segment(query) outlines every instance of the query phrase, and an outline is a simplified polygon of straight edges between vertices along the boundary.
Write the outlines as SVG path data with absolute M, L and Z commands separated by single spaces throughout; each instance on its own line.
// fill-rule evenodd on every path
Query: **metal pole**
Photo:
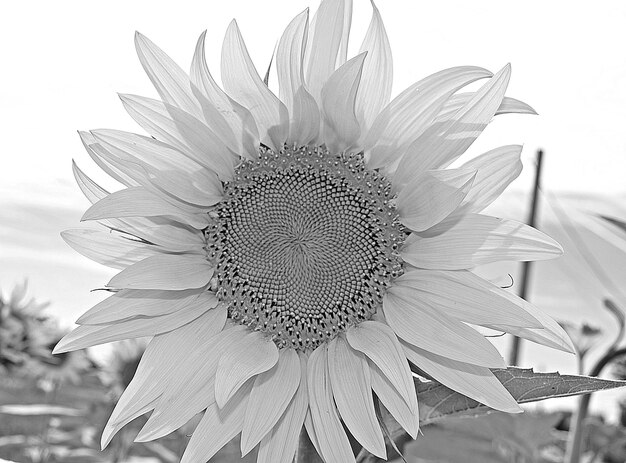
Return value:
M 535 227 L 538 204 L 538 195 L 540 188 L 540 181 L 542 168 L 543 150 L 539 149 L 537 152 L 537 160 L 534 187 L 532 198 L 531 207 L 527 222 L 531 227 Z M 532 263 L 530 261 L 523 264 L 521 284 L 519 296 L 524 299 L 528 300 L 529 285 L 531 273 Z M 517 365 L 518 363 L 520 354 L 521 338 L 515 336 L 512 341 L 509 361 L 509 365 Z

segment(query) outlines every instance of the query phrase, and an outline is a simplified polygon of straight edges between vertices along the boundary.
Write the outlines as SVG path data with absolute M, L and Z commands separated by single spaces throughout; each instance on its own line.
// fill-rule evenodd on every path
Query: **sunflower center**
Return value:
M 284 148 L 279 153 L 263 148 L 258 160 L 244 162 L 237 167 L 234 179 L 225 185 L 225 198 L 212 214 L 213 223 L 207 230 L 207 252 L 216 265 L 214 281 L 219 299 L 228 305 L 231 319 L 268 334 L 279 347 L 314 348 L 351 326 L 371 317 L 381 304 L 384 288 L 403 270 L 397 251 L 405 236 L 396 211 L 391 202 L 391 185 L 382 175 L 366 169 L 361 154 L 336 155 L 321 147 Z

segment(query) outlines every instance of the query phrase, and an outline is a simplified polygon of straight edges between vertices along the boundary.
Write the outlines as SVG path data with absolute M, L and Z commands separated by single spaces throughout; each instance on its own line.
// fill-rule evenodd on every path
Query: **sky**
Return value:
M 138 29 L 160 46 L 187 70 L 198 35 L 207 29 L 207 60 L 214 75 L 219 77 L 219 60 L 222 38 L 230 20 L 236 17 L 251 55 L 261 74 L 265 72 L 281 32 L 291 19 L 309 5 L 314 10 L 318 3 L 300 0 L 254 1 L 126 1 L 88 2 L 73 0 L 60 2 L 26 1 L 12 2 L 0 19 L 0 51 L 4 61 L 0 78 L 0 123 L 2 138 L 0 180 L 0 291 L 7 292 L 14 284 L 28 277 L 33 295 L 53 302 L 51 309 L 68 325 L 83 311 L 103 298 L 91 289 L 101 287 L 114 273 L 69 250 L 58 236 L 62 229 L 79 227 L 80 216 L 88 204 L 74 184 L 71 172 L 72 158 L 91 176 L 111 189 L 117 187 L 97 170 L 83 149 L 75 131 L 102 128 L 140 131 L 121 106 L 116 92 L 157 96 L 136 57 L 132 35 Z M 514 70 L 507 95 L 526 101 L 538 111 L 538 116 L 505 115 L 497 117 L 468 152 L 470 157 L 504 144 L 523 143 L 524 172 L 494 209 L 499 215 L 524 220 L 533 173 L 534 152 L 539 148 L 545 149 L 543 189 L 562 198 L 573 217 L 578 210 L 603 211 L 626 219 L 626 94 L 626 60 L 622 49 L 626 39 L 626 2 L 609 0 L 593 5 L 580 1 L 469 1 L 382 0 L 377 3 L 386 26 L 394 56 L 394 95 L 424 76 L 451 66 L 476 65 L 495 71 L 510 61 Z M 535 278 L 534 301 L 557 317 L 595 321 L 611 332 L 615 327 L 600 305 L 607 288 L 590 273 L 575 243 L 568 244 L 569 256 L 554 264 L 539 264 Z M 626 281 L 626 252 L 617 245 L 608 243 L 587 232 L 585 239 L 616 281 Z M 531 349 L 525 356 L 527 367 L 540 357 L 544 368 L 574 373 L 573 359 Z M 371 7 L 367 0 L 355 0 L 352 53 L 357 51 L 369 21 Z M 541 221 L 557 239 L 568 240 L 547 204 L 543 204 Z M 502 269 L 485 269 L 493 275 L 509 272 Z
M 623 173 L 626 169 L 626 61 L 622 52 L 626 37 L 626 3 L 618 0 L 591 3 L 580 1 L 444 1 L 386 0 L 378 5 L 387 29 L 394 57 L 394 95 L 427 74 L 456 65 L 478 65 L 494 71 L 511 61 L 513 74 L 508 94 L 532 105 L 540 116 L 504 116 L 496 120 L 472 149 L 475 154 L 499 144 L 524 143 L 527 158 L 540 146 L 546 150 L 544 183 L 552 189 L 616 194 L 626 192 Z M 0 74 L 1 125 L 3 136 L 3 164 L 0 174 L 1 185 L 13 187 L 49 188 L 71 180 L 70 161 L 73 157 L 89 172 L 92 167 L 74 131 L 106 127 L 137 130 L 117 99 L 116 92 L 156 95 L 137 60 L 133 43 L 134 30 L 139 30 L 165 49 L 185 70 L 189 67 L 196 39 L 203 30 L 207 30 L 207 59 L 215 75 L 219 77 L 219 59 L 222 37 L 231 19 L 236 17 L 256 67 L 264 73 L 278 38 L 289 21 L 307 6 L 316 7 L 307 0 L 280 0 L 267 2 L 245 0 L 213 1 L 180 1 L 176 3 L 143 0 L 95 2 L 67 0 L 60 2 L 34 1 L 13 2 L 0 19 L 0 46 L 6 71 Z M 367 0 L 355 0 L 353 51 L 358 49 L 372 10 Z M 516 187 L 523 188 L 530 178 L 528 172 Z

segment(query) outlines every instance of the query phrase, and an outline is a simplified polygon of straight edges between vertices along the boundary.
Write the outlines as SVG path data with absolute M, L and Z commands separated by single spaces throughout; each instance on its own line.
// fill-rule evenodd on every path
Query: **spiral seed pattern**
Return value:
M 211 214 L 213 222 L 206 232 L 208 257 L 217 266 L 213 283 L 219 299 L 228 305 L 230 318 L 269 335 L 279 347 L 314 348 L 351 326 L 371 317 L 380 307 L 384 290 L 403 270 L 397 251 L 406 235 L 391 201 L 391 185 L 381 174 L 366 169 L 361 154 L 334 155 L 323 147 L 286 147 L 278 153 L 263 148 L 257 161 L 245 161 L 237 168 L 233 180 L 225 184 L 225 198 Z

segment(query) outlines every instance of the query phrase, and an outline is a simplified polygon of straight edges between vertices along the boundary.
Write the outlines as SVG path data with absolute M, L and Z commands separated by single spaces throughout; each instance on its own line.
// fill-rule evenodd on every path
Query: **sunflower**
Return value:
M 107 230 L 69 230 L 62 235 L 71 246 L 88 257 L 121 270 L 106 286 L 114 293 L 78 318 L 79 327 L 61 341 L 55 351 L 62 352 L 127 338 L 152 336 L 134 377 L 120 399 L 104 431 L 102 441 L 104 447 L 119 429 L 139 415 L 153 412 L 136 439 L 147 442 L 172 432 L 200 412 L 204 412 L 181 461 L 205 461 L 240 433 L 242 455 L 258 446 L 258 462 L 291 462 L 303 425 L 324 462 L 355 461 L 344 427 L 372 454 L 385 458 L 383 434 L 375 412 L 374 395 L 413 438 L 418 432 L 418 405 L 410 364 L 443 384 L 494 409 L 518 413 L 519 406 L 489 369 L 506 366 L 499 352 L 474 326 L 501 330 L 561 350 L 572 351 L 568 337 L 554 321 L 525 302 L 472 273 L 472 267 L 493 262 L 548 259 L 561 254 L 561 246 L 545 235 L 521 223 L 480 214 L 520 172 L 520 145 L 498 147 L 456 168 L 448 167 L 467 150 L 495 114 L 534 112 L 527 104 L 504 96 L 511 72 L 508 65 L 495 74 L 478 67 L 453 67 L 422 79 L 391 100 L 392 52 L 376 6 L 359 54 L 347 59 L 352 1 L 324 0 L 310 23 L 308 9 L 294 18 L 282 35 L 275 56 L 279 88 L 278 97 L 256 71 L 235 21 L 228 26 L 222 50 L 222 90 L 207 69 L 202 34 L 188 75 L 146 37 L 136 34 L 138 56 L 161 100 L 121 94 L 124 107 L 149 136 L 110 130 L 83 131 L 81 138 L 92 160 L 126 188 L 109 194 L 74 165 L 77 182 L 92 204 L 82 219 L 100 222 Z M 475 93 L 460 90 L 479 79 L 485 82 Z

